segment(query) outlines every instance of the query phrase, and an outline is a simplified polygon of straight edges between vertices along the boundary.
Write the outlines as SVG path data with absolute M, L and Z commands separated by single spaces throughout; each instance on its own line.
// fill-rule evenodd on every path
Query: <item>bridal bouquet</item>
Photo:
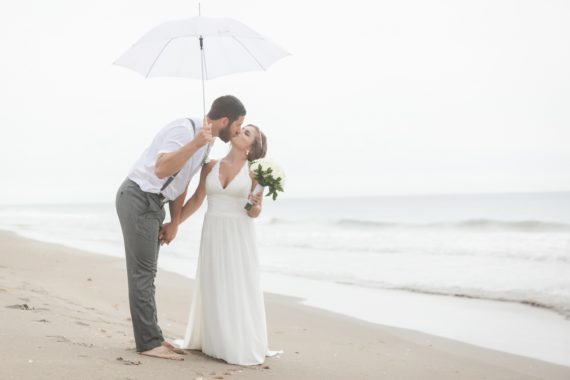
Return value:
M 277 197 L 277 192 L 284 192 L 283 188 L 285 177 L 284 173 L 280 167 L 275 162 L 265 159 L 254 160 L 250 165 L 250 170 L 254 178 L 257 182 L 256 188 L 254 189 L 253 194 L 256 194 L 263 191 L 265 187 L 269 188 L 268 196 L 272 196 L 274 201 Z M 253 206 L 251 202 L 248 202 L 244 208 L 249 211 Z

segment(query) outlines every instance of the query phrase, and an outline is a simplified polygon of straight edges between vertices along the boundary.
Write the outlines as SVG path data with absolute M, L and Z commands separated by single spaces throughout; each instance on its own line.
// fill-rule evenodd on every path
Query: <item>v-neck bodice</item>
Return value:
M 228 183 L 224 189 L 220 180 L 219 174 L 221 163 L 220 159 L 214 166 L 206 178 L 206 194 L 208 198 L 208 211 L 214 211 L 228 213 L 238 212 L 244 214 L 244 207 L 251 190 L 252 184 L 252 180 L 248 173 L 248 164 L 244 164 L 235 177 Z

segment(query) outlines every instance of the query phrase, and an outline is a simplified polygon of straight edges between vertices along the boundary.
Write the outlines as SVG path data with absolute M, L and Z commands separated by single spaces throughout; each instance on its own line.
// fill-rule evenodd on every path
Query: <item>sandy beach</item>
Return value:
M 478 347 L 413 331 L 368 323 L 302 305 L 298 299 L 270 294 L 266 294 L 269 342 L 272 349 L 282 349 L 286 352 L 278 358 L 268 358 L 262 366 L 240 367 L 209 358 L 198 352 L 190 351 L 182 363 L 139 356 L 134 350 L 127 298 L 125 263 L 120 259 L 96 255 L 58 245 L 29 240 L 7 232 L 0 232 L 0 315 L 3 364 L 0 368 L 0 379 L 141 379 L 162 378 L 209 379 L 495 379 L 570 379 L 570 368 Z M 192 281 L 176 274 L 159 270 L 156 283 L 159 320 L 166 337 L 170 339 L 180 338 L 184 331 L 192 293 Z

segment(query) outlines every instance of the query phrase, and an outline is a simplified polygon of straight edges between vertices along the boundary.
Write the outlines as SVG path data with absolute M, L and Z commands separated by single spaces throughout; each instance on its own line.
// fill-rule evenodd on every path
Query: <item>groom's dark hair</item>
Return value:
M 212 104 L 211 108 L 207 115 L 211 120 L 216 120 L 225 117 L 229 118 L 229 125 L 239 118 L 241 116 L 246 116 L 246 110 L 244 106 L 240 100 L 236 97 L 231 95 L 226 95 L 217 98 Z

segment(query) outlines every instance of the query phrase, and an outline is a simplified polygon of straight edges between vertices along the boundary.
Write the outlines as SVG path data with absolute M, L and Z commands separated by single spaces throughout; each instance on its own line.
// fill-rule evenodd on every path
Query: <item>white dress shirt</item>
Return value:
M 190 121 L 186 118 L 173 121 L 166 126 L 156 135 L 151 144 L 142 154 L 131 169 L 128 178 L 138 184 L 143 191 L 157 194 L 162 193 L 169 200 L 174 200 L 185 191 L 191 179 L 199 170 L 208 150 L 208 145 L 201 147 L 185 164 L 176 176 L 166 188 L 161 192 L 161 189 L 168 178 L 160 179 L 154 173 L 156 160 L 159 154 L 172 152 L 179 149 L 191 141 L 194 137 L 196 132 L 202 128 L 202 121 L 193 117 L 192 119 L 196 128 L 195 132 Z

